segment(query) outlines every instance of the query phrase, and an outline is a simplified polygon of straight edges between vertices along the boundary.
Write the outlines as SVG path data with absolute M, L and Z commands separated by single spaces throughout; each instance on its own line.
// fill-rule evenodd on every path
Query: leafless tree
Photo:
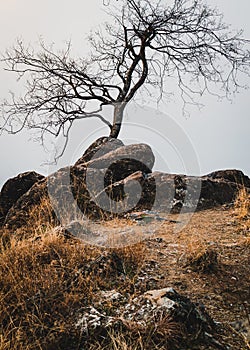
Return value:
M 56 136 L 62 133 L 67 139 L 72 125 L 75 120 L 91 118 L 98 118 L 110 128 L 109 136 L 113 138 L 118 137 L 123 120 L 124 110 L 127 103 L 134 98 L 138 90 L 151 91 L 155 88 L 155 99 L 160 99 L 170 92 L 168 82 L 174 78 L 184 103 L 197 103 L 197 95 L 221 91 L 221 96 L 228 96 L 239 89 L 239 73 L 249 73 L 250 60 L 249 41 L 242 37 L 242 31 L 231 32 L 229 25 L 224 24 L 222 15 L 201 0 L 119 0 L 108 3 L 106 8 L 111 11 L 111 20 L 88 38 L 92 48 L 89 57 L 76 59 L 70 56 L 70 45 L 62 52 L 58 52 L 41 42 L 41 51 L 35 52 L 30 47 L 26 48 L 20 40 L 9 50 L 4 55 L 3 59 L 7 65 L 7 69 L 17 74 L 20 79 L 26 78 L 25 92 L 21 98 L 12 97 L 9 101 L 3 101 L 2 108 L 3 123 L 1 129 L 15 134 L 24 128 L 41 130 L 41 140 L 46 132 Z M 108 105 L 113 106 L 112 119 L 104 118 L 102 111 Z

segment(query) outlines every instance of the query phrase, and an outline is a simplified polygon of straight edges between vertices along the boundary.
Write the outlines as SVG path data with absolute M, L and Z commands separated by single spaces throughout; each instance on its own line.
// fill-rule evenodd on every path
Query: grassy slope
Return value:
M 98 304 L 100 291 L 115 289 L 122 294 L 137 295 L 147 290 L 172 286 L 179 292 L 187 296 L 193 301 L 202 302 L 215 321 L 222 322 L 225 331 L 223 337 L 232 350 L 249 350 L 249 334 L 242 332 L 243 328 L 249 331 L 250 269 L 249 258 L 250 247 L 249 198 L 242 191 L 234 209 L 221 208 L 195 213 L 190 222 L 182 231 L 178 232 L 174 223 L 166 222 L 162 224 L 156 236 L 148 240 L 126 248 L 107 251 L 86 245 L 76 239 L 66 239 L 51 227 L 42 225 L 37 217 L 37 222 L 31 222 L 29 230 L 20 231 L 15 234 L 8 232 L 1 232 L 0 268 L 0 350 L 32 350 L 81 349 L 82 335 L 74 326 L 76 319 L 76 312 L 83 306 Z M 143 332 L 137 328 L 110 334 L 104 339 L 94 334 L 89 336 L 88 349 L 118 349 L 122 350 L 151 349 L 173 349 L 173 345 L 179 333 L 170 322 L 169 327 L 162 328 L 161 336 L 171 339 L 163 345 L 153 342 L 153 331 Z M 112 315 L 116 305 L 107 300 L 101 306 L 105 312 Z M 105 257 L 105 263 L 100 263 L 100 257 Z M 183 222 L 185 214 L 177 219 Z

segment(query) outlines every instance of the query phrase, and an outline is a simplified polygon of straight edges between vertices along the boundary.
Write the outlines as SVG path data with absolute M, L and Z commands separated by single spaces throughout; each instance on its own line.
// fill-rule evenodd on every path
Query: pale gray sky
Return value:
M 250 98 L 250 90 L 246 90 L 238 94 L 232 103 L 225 101 L 220 102 L 210 96 L 203 99 L 205 106 L 201 111 L 193 109 L 191 117 L 186 119 L 182 116 L 180 104 L 174 102 L 160 106 L 161 112 L 167 115 L 167 119 L 162 118 L 161 124 L 156 127 L 157 120 L 148 118 L 145 128 L 143 119 L 139 111 L 135 118 L 127 113 L 126 122 L 119 137 L 128 142 L 145 142 L 150 144 L 157 155 L 156 169 L 174 173 L 182 172 L 186 169 L 188 173 L 198 173 L 204 174 L 218 169 L 233 168 L 239 169 L 250 175 L 249 151 L 250 147 L 250 120 L 249 116 Z M 71 1 L 61 0 L 0 0 L 0 48 L 1 52 L 12 45 L 17 37 L 22 38 L 25 43 L 30 43 L 34 46 L 40 36 L 48 43 L 54 42 L 56 47 L 62 47 L 69 38 L 72 42 L 74 55 L 83 55 L 86 51 L 86 35 L 104 20 L 105 16 L 102 11 L 102 0 L 75 0 Z M 7 179 L 27 170 L 35 170 L 41 173 L 46 174 L 54 169 L 40 165 L 51 157 L 44 151 L 41 146 L 29 140 L 30 134 L 25 132 L 18 135 L 1 135 L 0 140 L 0 161 L 1 165 L 0 182 L 0 188 Z M 70 148 L 58 166 L 74 162 L 94 139 L 106 134 L 108 130 L 99 123 L 86 121 L 77 124 L 71 140 Z M 249 19 L 250 7 L 250 0 L 208 0 L 209 4 L 217 6 L 224 14 L 224 20 L 235 28 L 243 29 L 246 38 L 250 38 L 250 23 Z M 199 167 L 182 166 L 176 155 L 182 152 L 178 137 L 180 130 L 191 143 L 199 163 Z M 4 71 L 0 65 L 0 99 L 6 97 L 9 90 L 21 89 L 17 85 L 13 75 Z M 178 122 L 172 129 L 168 127 L 168 117 Z M 176 130 L 176 135 L 169 135 L 170 129 L 173 134 Z M 130 113 L 136 113 L 131 106 Z M 250 79 L 244 81 L 250 85 Z M 179 158 L 186 157 L 180 154 Z M 188 158 L 183 162 L 189 162 Z

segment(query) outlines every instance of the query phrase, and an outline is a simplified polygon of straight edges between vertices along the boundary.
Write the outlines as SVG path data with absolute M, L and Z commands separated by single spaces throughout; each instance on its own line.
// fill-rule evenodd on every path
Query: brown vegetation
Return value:
M 68 239 L 55 229 L 52 224 L 45 225 L 43 221 L 43 212 L 50 209 L 44 202 L 39 211 L 33 212 L 29 235 L 26 227 L 24 231 L 11 232 L 1 231 L 0 266 L 0 350 L 14 350 L 99 349 L 121 350 L 170 349 L 182 349 L 180 339 L 187 336 L 184 329 L 169 319 L 160 319 L 153 328 L 140 328 L 128 323 L 124 324 L 118 329 L 108 329 L 106 334 L 89 334 L 87 339 L 75 325 L 79 309 L 89 305 L 96 305 L 108 315 L 113 315 L 120 301 L 112 301 L 108 299 L 100 304 L 101 292 L 114 290 L 131 298 L 150 289 L 173 287 L 196 302 L 202 303 L 213 319 L 221 324 L 220 342 L 229 346 L 233 350 L 249 350 L 250 323 L 249 319 L 250 275 L 249 258 L 250 254 L 249 195 L 241 189 L 234 208 L 223 207 L 195 213 L 187 226 L 180 231 L 176 230 L 176 219 L 180 221 L 185 220 L 185 214 L 172 214 L 173 221 L 165 221 L 154 236 L 144 242 L 118 249 L 105 249 L 87 245 L 77 239 L 72 238 Z M 116 220 L 105 223 L 106 227 L 114 225 L 133 225 L 136 231 L 136 226 L 133 222 Z M 189 344 L 185 349 L 216 349 L 216 345 L 202 346 Z

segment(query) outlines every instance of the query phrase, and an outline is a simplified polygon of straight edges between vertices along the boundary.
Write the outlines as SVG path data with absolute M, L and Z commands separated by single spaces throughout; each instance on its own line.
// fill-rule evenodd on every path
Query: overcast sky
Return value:
M 154 109 L 144 109 L 139 107 L 135 111 L 133 104 L 126 114 L 125 123 L 120 136 L 126 143 L 135 142 L 145 142 L 151 145 L 157 157 L 156 169 L 174 173 L 205 174 L 218 169 L 235 168 L 239 169 L 250 175 L 249 151 L 250 147 L 250 120 L 249 116 L 250 104 L 250 90 L 245 90 L 236 96 L 233 102 L 225 101 L 220 102 L 210 96 L 203 99 L 205 106 L 201 111 L 193 109 L 190 118 L 184 118 L 181 112 L 181 106 L 175 102 L 162 104 L 159 116 Z M 3 52 L 14 43 L 17 37 L 22 38 L 25 43 L 30 43 L 34 46 L 40 36 L 48 43 L 54 42 L 56 47 L 62 48 L 67 40 L 72 40 L 73 51 L 75 55 L 83 55 L 86 51 L 86 37 L 90 30 L 101 24 L 105 17 L 103 11 L 102 0 L 75 0 L 71 1 L 61 0 L 0 0 L 0 51 Z M 45 175 L 55 169 L 41 164 L 50 158 L 50 154 L 45 152 L 41 146 L 29 140 L 31 135 L 27 132 L 17 135 L 0 135 L 0 161 L 1 165 L 0 186 L 9 178 L 27 170 L 35 170 Z M 74 163 L 88 145 L 98 137 L 107 134 L 108 130 L 99 123 L 87 121 L 83 121 L 75 127 L 69 149 L 57 167 L 70 163 Z M 225 22 L 232 24 L 232 27 L 244 30 L 244 36 L 250 39 L 250 23 L 249 19 L 250 7 L 250 0 L 208 0 L 209 4 L 217 6 L 224 15 Z M 15 90 L 17 85 L 13 75 L 4 71 L 1 64 L 0 69 L 0 99 L 7 97 L 9 90 Z M 192 157 L 186 156 L 187 150 L 191 150 Z M 192 158 L 196 160 L 193 167 Z M 250 85 L 249 79 L 244 81 Z

